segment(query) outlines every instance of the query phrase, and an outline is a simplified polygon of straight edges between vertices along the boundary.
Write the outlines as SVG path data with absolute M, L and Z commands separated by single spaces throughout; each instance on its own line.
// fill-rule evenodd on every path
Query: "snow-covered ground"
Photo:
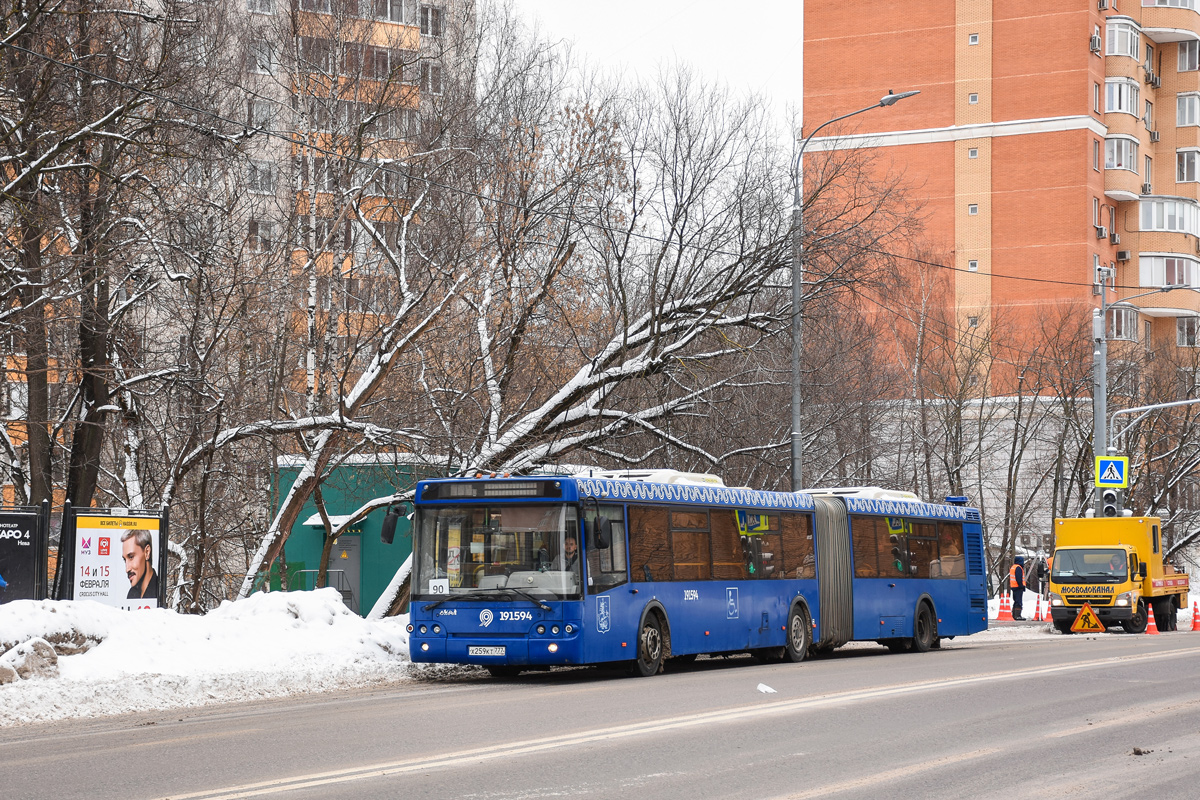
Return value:
M 41 636 L 63 651 L 71 640 L 87 651 L 58 657 L 56 677 L 31 677 L 0 686 L 0 726 L 259 699 L 411 680 L 430 668 L 407 661 L 407 617 L 365 620 L 347 609 L 335 590 L 257 594 L 237 603 L 227 603 L 204 616 L 181 615 L 167 610 L 126 612 L 92 602 L 18 601 L 0 606 L 0 649 Z M 1010 623 L 946 646 L 974 645 L 986 641 L 1041 638 L 1053 634 L 1049 625 Z M 1030 594 L 1025 604 L 1029 615 L 1036 595 Z M 1180 625 L 1190 625 L 1190 614 L 1181 614 Z M 0 658 L 0 666 L 14 657 L 11 652 Z

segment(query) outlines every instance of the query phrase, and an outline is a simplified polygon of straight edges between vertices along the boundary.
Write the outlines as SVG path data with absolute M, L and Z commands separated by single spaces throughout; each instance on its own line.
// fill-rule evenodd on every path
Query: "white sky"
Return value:
M 763 0 L 750 6 L 712 0 L 611 0 L 601 3 L 572 0 L 514 0 L 516 7 L 532 21 L 540 21 L 540 28 L 550 37 L 574 41 L 577 53 L 596 65 L 652 77 L 660 66 L 678 61 L 692 65 L 708 77 L 721 80 L 736 90 L 757 91 L 766 97 L 779 115 L 791 108 L 799 109 L 802 99 L 803 3 L 798 0 Z

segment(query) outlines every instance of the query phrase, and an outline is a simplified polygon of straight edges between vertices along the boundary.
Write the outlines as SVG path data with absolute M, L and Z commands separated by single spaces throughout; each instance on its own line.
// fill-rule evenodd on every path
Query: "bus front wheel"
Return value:
M 637 648 L 637 656 L 632 665 L 631 674 L 643 677 L 647 677 L 657 674 L 662 668 L 664 654 L 662 629 L 657 617 L 654 613 L 648 613 L 639 632 Z
M 811 624 L 807 613 L 800 607 L 792 608 L 787 627 L 788 632 L 785 650 L 785 657 L 787 661 L 794 663 L 802 662 L 807 655 L 811 640 Z

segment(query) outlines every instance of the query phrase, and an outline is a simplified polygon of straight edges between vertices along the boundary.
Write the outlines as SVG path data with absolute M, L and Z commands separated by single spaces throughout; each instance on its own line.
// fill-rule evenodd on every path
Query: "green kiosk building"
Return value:
M 334 543 L 329 559 L 327 585 L 340 591 L 347 607 L 365 617 L 412 551 L 410 521 L 402 515 L 398 522 L 392 544 L 383 544 L 380 533 L 387 509 L 381 508 L 374 511 L 342 534 Z M 334 526 L 369 500 L 413 488 L 416 481 L 435 474 L 434 469 L 411 456 L 372 455 L 349 456 L 331 470 L 320 488 L 327 512 Z M 314 498 L 310 498 L 299 515 L 284 548 L 284 567 L 281 572 L 278 562 L 271 569 L 271 590 L 314 590 L 326 534 Z M 281 456 L 277 461 L 276 507 L 292 486 L 304 464 L 303 456 Z

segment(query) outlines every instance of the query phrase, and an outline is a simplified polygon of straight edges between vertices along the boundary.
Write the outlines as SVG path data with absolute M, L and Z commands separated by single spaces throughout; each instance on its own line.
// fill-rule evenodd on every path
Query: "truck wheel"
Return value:
M 1139 634 L 1144 633 L 1147 627 L 1148 617 L 1146 605 L 1144 600 L 1139 599 L 1137 606 L 1130 620 L 1121 623 L 1125 631 L 1129 633 Z
M 936 635 L 935 630 L 935 622 L 931 610 L 927 604 L 922 603 L 914 621 L 914 636 L 912 640 L 912 651 L 921 653 L 928 652 L 931 648 Z
M 1152 603 L 1157 629 L 1162 632 L 1167 632 L 1176 630 L 1175 623 L 1175 611 L 1172 599 L 1168 597 Z
M 664 652 L 662 629 L 656 615 L 652 611 L 646 617 L 638 636 L 637 651 L 637 657 L 632 663 L 630 673 L 635 676 L 648 677 L 656 674 L 662 669 Z
M 789 616 L 787 631 L 787 638 L 784 657 L 788 662 L 797 663 L 803 661 L 807 655 L 811 640 L 812 627 L 807 613 L 801 607 L 795 607 Z

